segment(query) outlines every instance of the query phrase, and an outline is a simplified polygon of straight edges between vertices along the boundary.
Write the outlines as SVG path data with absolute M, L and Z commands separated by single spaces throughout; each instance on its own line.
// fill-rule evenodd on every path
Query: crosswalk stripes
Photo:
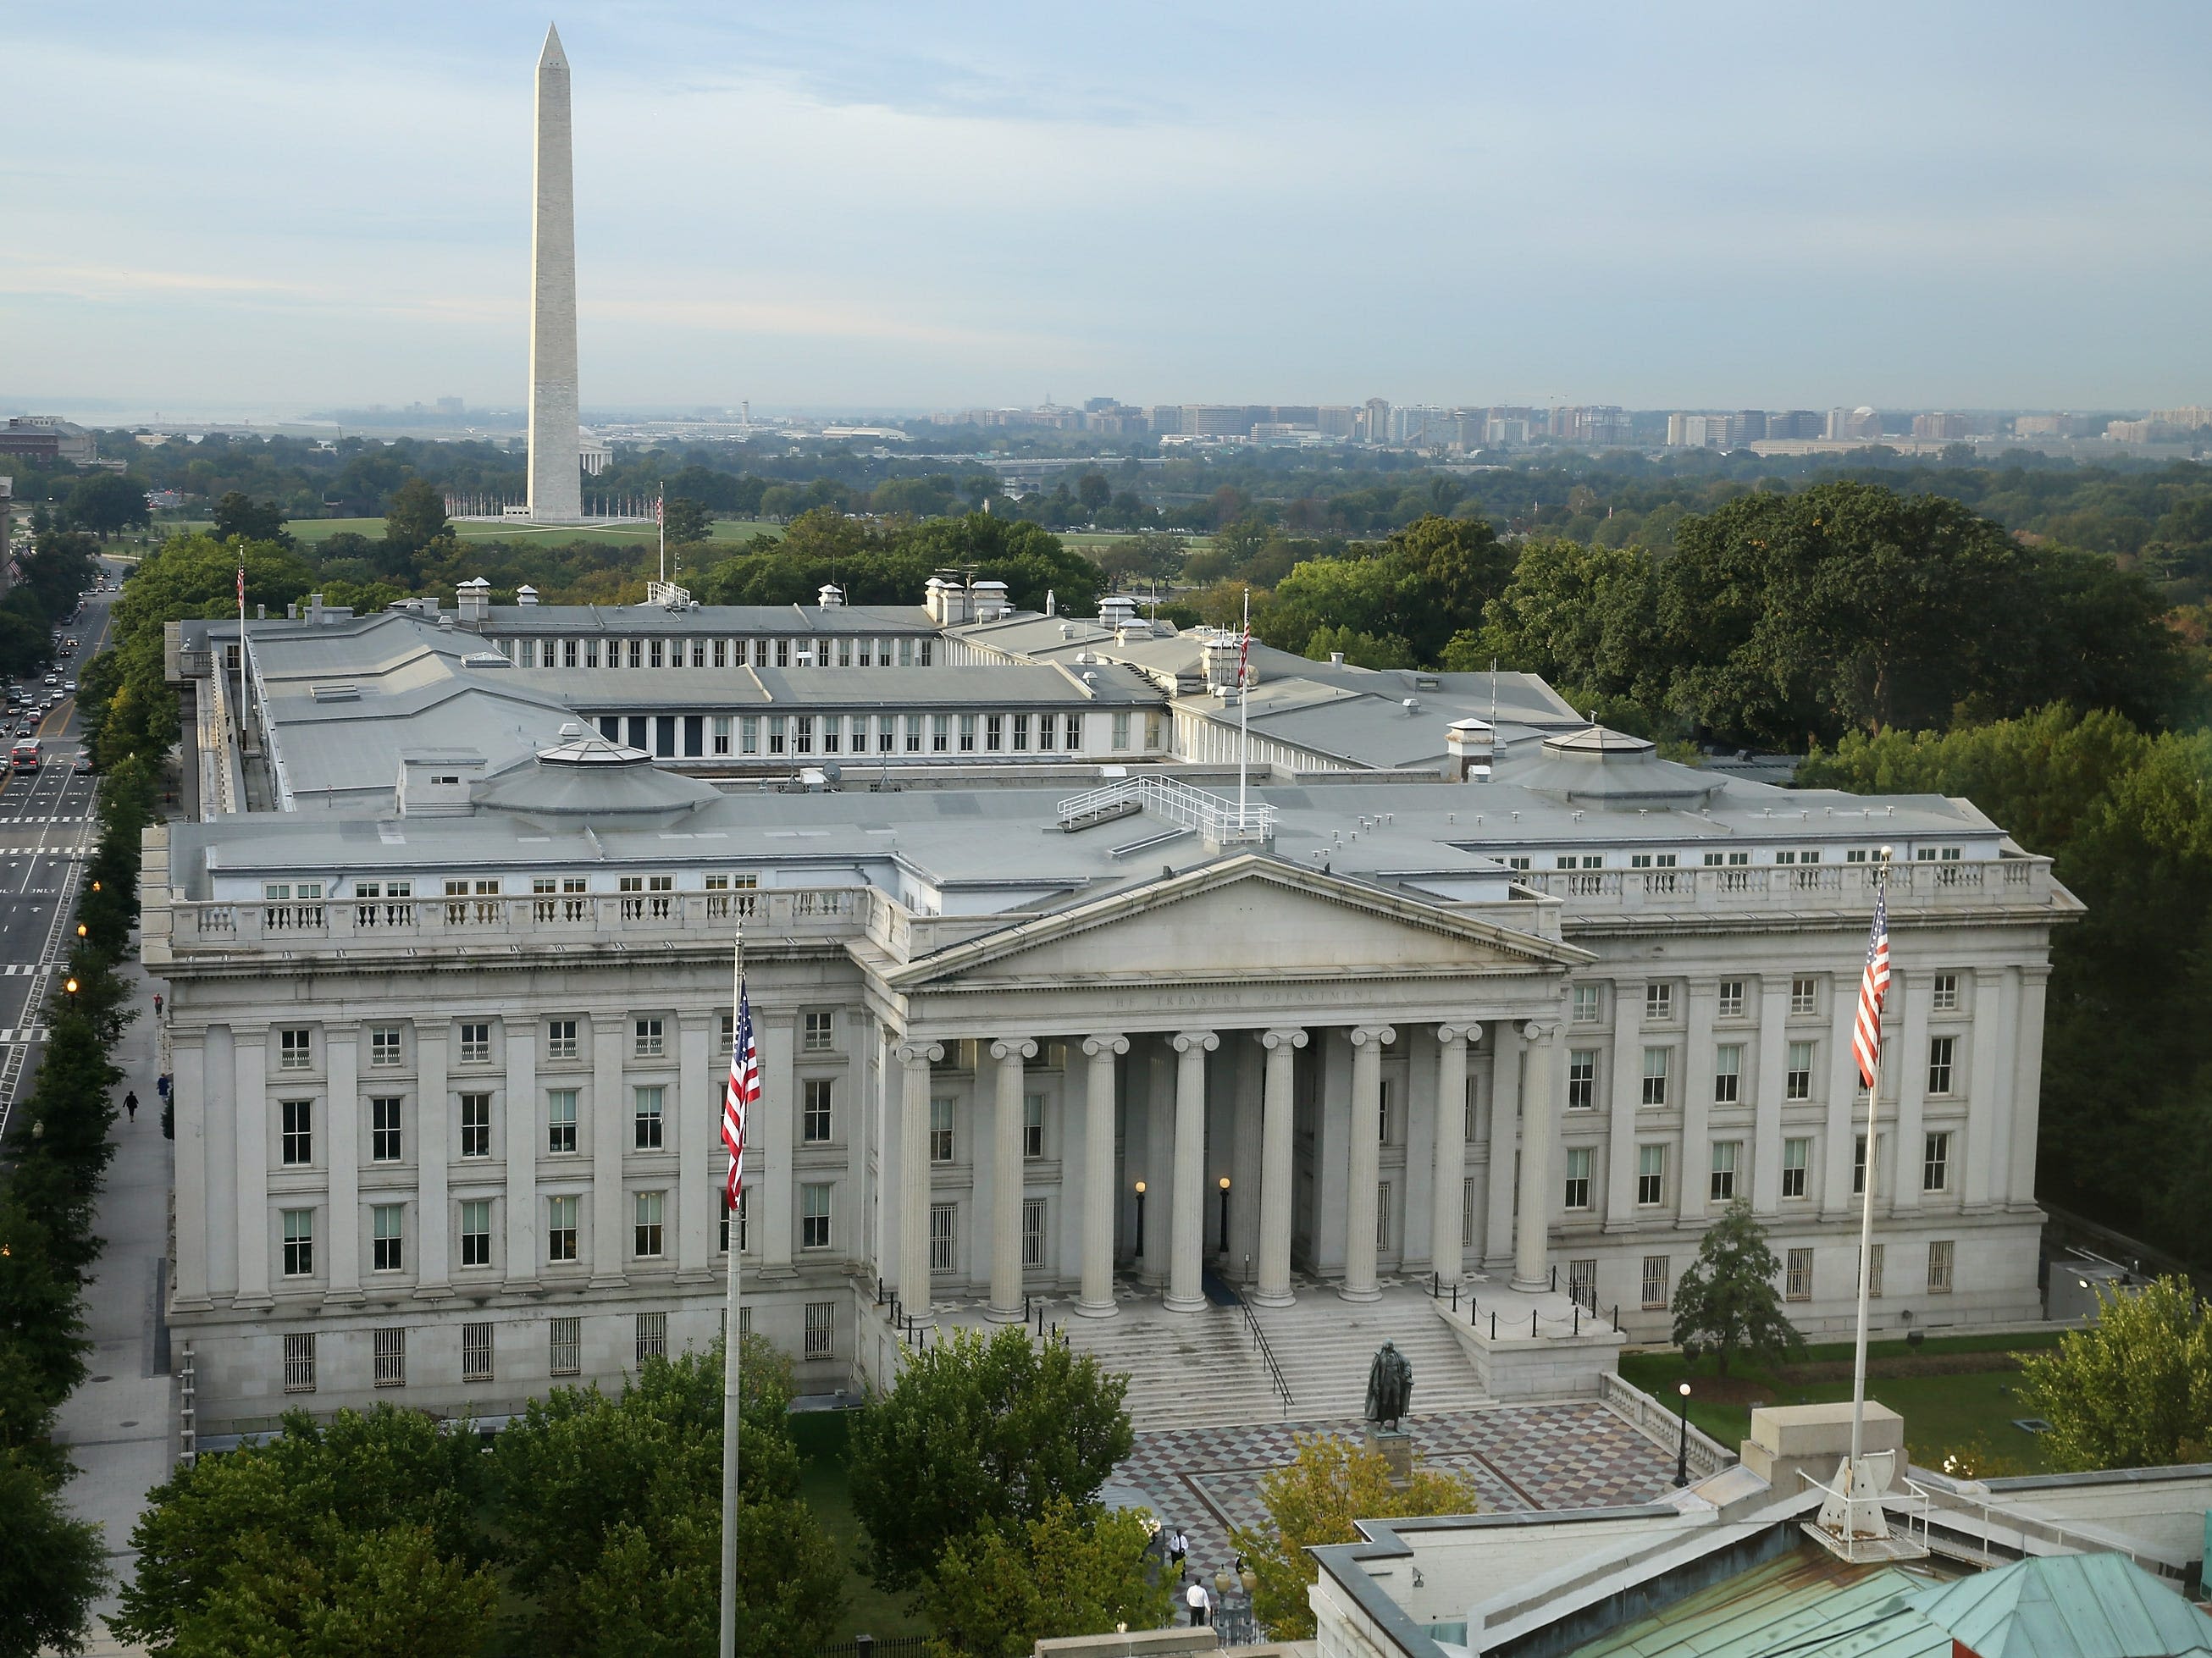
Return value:
M 28 963 L 10 963 L 0 968 L 0 976 L 15 976 L 33 975 L 47 969 L 39 965 Z
M 9 1029 L 0 1029 L 0 1046 L 19 1042 L 29 1043 L 44 1042 L 48 1036 L 48 1027 L 21 1027 Z

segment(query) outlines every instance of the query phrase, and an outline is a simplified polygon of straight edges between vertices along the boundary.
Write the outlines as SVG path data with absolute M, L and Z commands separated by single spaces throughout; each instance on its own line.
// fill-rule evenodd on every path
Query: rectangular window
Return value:
M 1048 752 L 1057 749 L 1057 714 L 1054 713 L 1042 713 L 1038 715 L 1038 750 Z
M 1672 1017 L 1674 1004 L 1672 984 L 1656 983 L 1645 986 L 1644 1020 L 1648 1023 L 1664 1023 Z
M 549 1263 L 569 1263 L 578 1260 L 578 1242 L 580 1196 L 550 1196 L 547 1199 Z
M 1808 1193 L 1808 1170 L 1812 1141 L 1809 1137 L 1792 1137 L 1784 1139 L 1780 1195 L 1784 1199 L 1804 1199 Z
M 1863 1195 L 1866 1188 L 1867 1169 L 1867 1138 L 1863 1134 L 1856 1137 L 1852 1187 L 1853 1195 Z
M 397 1027 L 374 1027 L 369 1030 L 370 1063 L 373 1067 L 388 1067 L 399 1066 L 402 1062 L 402 1029 Z
M 1954 1286 L 1954 1244 L 1951 1240 L 1931 1241 L 1928 1247 L 1927 1291 L 1932 1294 L 1950 1294 Z
M 1785 1078 L 1785 1099 L 1790 1101 L 1810 1100 L 1814 1045 L 1811 1041 L 1801 1041 L 1788 1043 Z
M 1461 1247 L 1463 1250 L 1474 1248 L 1475 1242 L 1475 1220 L 1476 1181 L 1472 1177 L 1465 1177 L 1461 1182 Z
M 1953 1092 L 1954 1054 L 1957 1039 L 1952 1035 L 1932 1037 L 1929 1042 L 1927 1090 L 1929 1095 L 1944 1096 Z
M 808 1052 L 829 1052 L 835 1048 L 835 1014 L 830 1011 L 811 1011 L 804 1014 L 802 1050 Z
M 917 714 L 908 714 L 903 717 L 902 750 L 908 754 L 917 754 L 922 751 L 922 717 Z
M 487 1064 L 491 1059 L 489 1023 L 482 1022 L 465 1023 L 459 1025 L 458 1062 L 463 1064 Z
M 289 1278 L 308 1277 L 313 1274 L 313 1210 L 302 1208 L 283 1210 L 281 1213 L 283 1237 L 283 1275 Z
M 403 1157 L 402 1131 L 402 1102 L 398 1097 L 380 1096 L 371 1098 L 371 1158 L 373 1162 L 391 1163 L 401 1161 Z
M 287 1393 L 313 1393 L 316 1389 L 316 1334 L 307 1333 L 286 1333 L 283 1338 L 283 1390 Z
M 664 1021 L 657 1017 L 640 1017 L 634 1021 L 634 1058 L 660 1058 L 665 1054 Z
M 1392 1182 L 1384 1181 L 1378 1183 L 1377 1192 L 1375 1246 L 1377 1250 L 1386 1252 L 1390 1248 Z
M 1022 1210 L 1022 1264 L 1025 1269 L 1038 1269 L 1045 1266 L 1046 1199 L 1024 1199 Z
M 577 1149 L 577 1108 L 578 1090 L 565 1089 L 548 1090 L 548 1151 L 552 1154 L 573 1154 Z
M 664 1193 L 658 1190 L 634 1193 L 634 1254 L 640 1259 L 657 1259 L 662 1254 Z
M 1869 1299 L 1880 1299 L 1883 1293 L 1883 1280 L 1885 1245 L 1875 1243 L 1866 1261 Z
M 556 1376 L 574 1376 L 580 1373 L 580 1318 L 572 1316 L 552 1319 L 549 1326 L 549 1367 L 550 1374 Z
M 465 1323 L 462 1327 L 462 1380 L 465 1382 L 484 1382 L 493 1380 L 493 1324 L 485 1321 Z
M 801 1248 L 808 1249 L 822 1249 L 830 1248 L 832 1241 L 832 1184 L 826 1182 L 805 1182 L 801 1187 Z
M 1951 1133 L 1946 1131 L 1928 1133 L 1924 1135 L 1923 1191 L 1929 1193 L 1939 1193 L 1948 1190 L 1949 1169 L 1951 1161 Z
M 802 1141 L 811 1144 L 825 1144 L 832 1139 L 832 1120 L 831 1110 L 832 1081 L 825 1078 L 809 1078 L 803 1081 L 802 1125 Z
M 803 1357 L 811 1360 L 825 1360 L 835 1357 L 835 1302 L 811 1302 L 804 1304 L 804 1334 Z
M 665 1358 L 667 1351 L 667 1314 L 664 1311 L 638 1313 L 635 1316 L 635 1361 L 641 1365 L 651 1359 Z
M 731 716 L 718 715 L 710 717 L 710 736 L 711 755 L 715 757 L 729 757 L 732 751 L 732 720 Z M 717 649 L 720 649 L 720 641 L 717 641 Z
M 1668 1100 L 1668 1082 L 1670 1050 L 1665 1048 L 1650 1047 L 1644 1049 L 1644 1069 L 1642 1083 L 1642 1104 L 1647 1107 L 1663 1107 Z
M 970 753 L 975 751 L 977 744 L 977 717 L 970 713 L 959 715 L 959 752 Z
M 929 1138 L 929 1160 L 934 1163 L 950 1163 L 954 1161 L 955 1151 L 954 1116 L 956 1102 L 951 1097 L 935 1096 L 932 1098 Z
M 1024 1156 L 1026 1160 L 1040 1160 L 1045 1156 L 1044 1114 L 1045 1097 L 1042 1093 L 1025 1093 L 1024 1099 L 1024 1115 L 1023 1135 Z
M 488 1158 L 491 1153 L 491 1095 L 480 1093 L 462 1093 L 459 1096 L 460 1156 L 464 1158 Z
M 775 665 L 779 668 L 786 668 L 791 665 L 791 641 L 784 637 L 775 640 Z
M 1110 749 L 1117 752 L 1127 751 L 1130 745 L 1131 715 L 1126 711 L 1120 711 L 1112 714 Z
M 1595 1080 L 1598 1055 L 1596 1050 L 1570 1050 L 1568 1065 L 1567 1105 L 1569 1109 L 1586 1109 L 1595 1108 Z
M 641 1151 L 658 1151 L 663 1148 L 663 1107 L 665 1090 L 661 1085 L 634 1086 L 634 1148 Z
M 1065 748 L 1069 752 L 1079 752 L 1083 746 L 1082 730 L 1082 715 L 1078 713 L 1069 713 L 1066 717 Z
M 1593 1259 L 1569 1260 L 1568 1287 L 1571 1299 L 1594 1312 L 1596 1305 L 1598 1262 Z
M 461 1246 L 461 1266 L 465 1267 L 489 1267 L 491 1264 L 491 1204 L 490 1199 L 465 1199 L 461 1205 L 460 1242 Z
M 1591 870 L 1603 869 L 1604 862 L 1603 854 L 1560 854 L 1555 859 L 1557 869 L 1566 871 L 1580 869 Z
M 1743 1015 L 1745 1005 L 1745 987 L 1742 980 L 1724 980 L 1718 982 L 1717 1015 L 1721 1017 L 1739 1017 Z
M 1641 1307 L 1646 1310 L 1665 1309 L 1669 1304 L 1671 1283 L 1668 1257 L 1662 1255 L 1648 1255 L 1642 1258 L 1641 1284 Z
M 1378 1139 L 1381 1144 L 1388 1145 L 1393 1142 L 1393 1105 L 1391 1079 L 1382 1078 L 1378 1084 Z
M 399 1272 L 404 1268 L 404 1206 L 401 1204 L 382 1204 L 372 1206 L 373 1238 L 373 1269 L 379 1272 Z
M 1631 855 L 1630 865 L 1632 869 L 1674 869 L 1678 864 L 1677 854 L 1670 853 L 1634 853 Z M 1668 890 L 1672 888 L 1662 888 L 1655 890 Z
M 750 1252 L 749 1229 L 749 1200 L 751 1188 L 748 1187 L 740 1190 L 736 1210 L 736 1222 L 738 1250 L 741 1255 Z M 718 1252 L 726 1254 L 730 1248 L 731 1212 L 726 1199 L 726 1189 L 717 1181 L 720 1212 L 717 1248 Z
M 573 1019 L 550 1020 L 548 1026 L 547 1058 L 552 1060 L 574 1060 L 578 1056 L 577 1022 Z
M 1790 1010 L 1791 1016 L 1811 1016 L 1818 1013 L 1818 980 L 1812 976 L 1795 976 L 1791 980 Z
M 998 752 L 1003 749 L 1004 716 L 997 714 L 985 715 L 985 747 L 987 751 Z
M 301 1166 L 313 1163 L 312 1102 L 304 1100 L 286 1100 L 280 1102 L 281 1121 L 281 1162 L 285 1166 Z
M 767 720 L 768 753 L 773 756 L 785 754 L 787 749 L 787 718 L 779 714 L 769 716 Z
M 843 720 L 842 716 L 832 714 L 823 718 L 822 750 L 824 754 L 836 754 L 842 751 L 842 732 Z
M 761 719 L 757 715 L 741 716 L 738 722 L 739 751 L 743 756 L 756 756 L 760 753 Z
M 1741 1143 L 1735 1141 L 1717 1141 L 1712 1144 L 1709 1198 L 1715 1202 L 1732 1201 L 1736 1193 L 1736 1169 Z
M 934 714 L 931 718 L 931 751 L 936 753 L 949 752 L 951 723 L 950 715 Z
M 1638 1149 L 1639 1162 L 1637 1193 L 1637 1201 L 1639 1206 L 1652 1207 L 1662 1203 L 1666 1148 L 1659 1145 L 1643 1145 Z
M 375 1387 L 399 1387 L 406 1384 L 406 1331 L 403 1328 L 380 1328 L 373 1331 L 373 1381 Z
M 957 1204 L 946 1202 L 931 1204 L 929 1211 L 930 1268 L 933 1274 L 948 1274 L 956 1270 L 957 1246 Z
M 648 665 L 653 668 L 661 668 L 664 665 L 664 641 L 658 637 L 648 641 Z
M 1601 1016 L 1601 987 L 1595 984 L 1577 984 L 1572 987 L 1571 1016 L 1573 1022 L 1579 1023 L 1596 1023 Z
M 1570 1210 L 1587 1210 L 1590 1206 L 1591 1170 L 1593 1159 L 1592 1148 L 1573 1147 L 1566 1150 L 1564 1199 L 1565 1207 Z
M 1742 1045 L 1731 1043 L 1720 1045 L 1715 1050 L 1713 1102 L 1717 1105 L 1734 1105 L 1740 1102 Z
M 1810 1301 L 1813 1291 L 1813 1249 L 1809 1248 L 1793 1248 L 1787 1250 L 1784 1294 L 1786 1300 L 1796 1302 Z
M 288 1071 L 304 1071 L 313 1068 L 312 1032 L 305 1029 L 286 1029 L 279 1031 L 279 1069 Z
M 1163 730 L 1162 716 L 1153 712 L 1146 715 L 1146 747 L 1147 751 L 1157 751 L 1161 747 Z
M 1030 716 L 1026 714 L 1016 714 L 1012 718 L 1012 750 L 1016 752 L 1027 752 L 1030 745 Z
M 1954 974 L 1939 974 L 1933 976 L 1931 1005 L 1933 1011 L 1939 1012 L 1955 1012 L 1960 1006 L 1958 975 Z

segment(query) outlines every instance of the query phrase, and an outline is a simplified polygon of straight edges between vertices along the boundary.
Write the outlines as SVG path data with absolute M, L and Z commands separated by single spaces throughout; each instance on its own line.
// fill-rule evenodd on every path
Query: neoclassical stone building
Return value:
M 207 1432 L 380 1397 L 497 1416 L 561 1377 L 613 1377 L 647 1353 L 712 1339 L 729 1242 L 741 1251 L 749 1319 L 828 1387 L 864 1370 L 894 1292 L 908 1313 L 972 1297 L 1012 1318 L 1041 1295 L 1062 1315 L 1113 1316 L 1115 1279 L 1196 1310 L 1211 1272 L 1266 1309 L 1296 1294 L 1369 1297 L 1393 1273 L 1559 1286 L 1636 1333 L 1663 1331 L 1671 1287 L 1717 1209 L 1746 1196 L 1769 1227 L 1801 1324 L 1840 1328 L 1853 1300 L 1864 1116 L 1846 1043 L 1877 859 L 1890 847 L 1895 986 L 1875 1181 L 1883 1325 L 2021 1319 L 2037 1311 L 2036 1107 L 2049 931 L 2079 908 L 2033 858 L 1964 802 L 1796 793 L 1680 766 L 1553 709 L 1549 720 L 1457 731 L 1443 774 L 1271 771 L 1240 811 L 1234 784 L 1194 790 L 1164 768 L 1066 786 L 726 793 L 580 728 L 522 756 L 410 750 L 374 810 L 234 812 L 149 833 L 145 959 L 166 981 L 179 1142 L 173 1326 L 192 1346 Z M 721 1214 L 716 1131 L 735 936 L 741 926 L 765 1070 L 742 1211 Z

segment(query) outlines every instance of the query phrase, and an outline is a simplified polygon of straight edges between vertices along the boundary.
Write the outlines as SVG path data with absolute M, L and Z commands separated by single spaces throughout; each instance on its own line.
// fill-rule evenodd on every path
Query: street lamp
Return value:
M 79 981 L 73 975 L 65 980 L 64 987 L 66 993 L 71 995 L 78 993 L 80 988 Z
M 1231 1178 L 1225 1175 L 1219 1177 L 1218 1183 L 1220 1195 L 1219 1253 L 1225 1257 L 1230 1248 L 1229 1215 Z
M 1145 1200 L 1146 1190 L 1146 1182 L 1139 1179 L 1133 1184 L 1136 1205 L 1135 1219 L 1134 1254 L 1140 1263 L 1144 1254 Z
M 1686 1412 L 1687 1401 L 1691 1393 L 1691 1384 L 1686 1380 L 1680 1384 L 1679 1390 L 1681 1402 L 1680 1414 L 1680 1426 L 1677 1468 L 1674 1483 L 1678 1489 L 1687 1485 L 1686 1470 L 1687 1427 Z

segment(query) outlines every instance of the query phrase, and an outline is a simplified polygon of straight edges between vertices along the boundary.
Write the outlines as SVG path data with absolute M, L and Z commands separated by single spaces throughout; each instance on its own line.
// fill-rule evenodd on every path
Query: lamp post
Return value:
M 1219 1252 L 1225 1259 L 1230 1248 L 1230 1193 L 1231 1182 L 1230 1176 L 1224 1175 L 1218 1178 L 1219 1200 Z
M 1686 1468 L 1687 1430 L 1686 1407 L 1691 1391 L 1691 1384 L 1686 1380 L 1680 1384 L 1679 1392 L 1680 1399 L 1680 1433 L 1677 1468 L 1674 1483 L 1678 1489 L 1687 1485 Z
M 1145 1201 L 1147 1184 L 1142 1179 L 1134 1182 L 1135 1206 L 1134 1254 L 1140 1266 L 1144 1257 Z

